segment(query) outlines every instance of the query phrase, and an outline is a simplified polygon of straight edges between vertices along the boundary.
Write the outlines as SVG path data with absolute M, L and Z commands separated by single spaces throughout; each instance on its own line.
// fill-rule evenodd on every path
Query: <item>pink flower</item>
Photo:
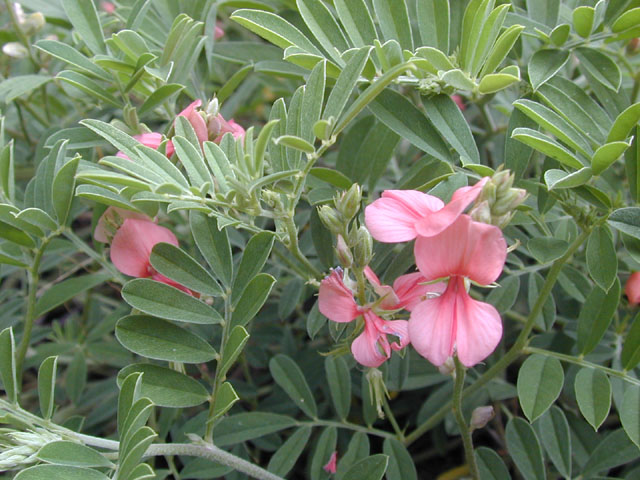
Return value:
M 105 243 L 110 242 L 116 232 L 121 226 L 125 219 L 130 218 L 149 221 L 149 217 L 141 213 L 136 212 L 117 207 L 111 206 L 104 211 L 98 221 L 94 233 L 94 239 L 100 242 Z
M 221 114 L 218 114 L 217 120 L 219 121 L 221 126 L 219 135 L 215 138 L 214 142 L 219 144 L 222 140 L 223 136 L 227 133 L 231 133 L 235 139 L 244 137 L 245 133 L 245 129 L 231 118 L 228 122 L 223 118 Z
M 445 205 L 443 201 L 434 196 L 413 190 L 388 190 L 382 193 L 382 197 L 366 207 L 365 212 L 365 220 L 367 227 L 375 239 L 382 242 L 390 243 L 410 241 L 419 236 L 428 237 L 438 234 L 454 223 L 468 205 L 476 199 L 489 178 L 485 177 L 473 186 L 460 188 L 454 193 L 450 202 Z
M 335 474 L 337 470 L 337 451 L 334 451 L 331 455 L 329 461 L 323 466 L 323 470 L 327 471 L 326 472 L 331 474 Z
M 103 1 L 99 4 L 102 9 L 102 10 L 109 14 L 113 14 L 114 13 L 116 9 L 115 5 L 111 2 L 107 1 Z
M 153 247 L 158 243 L 163 242 L 178 246 L 178 241 L 175 235 L 167 228 L 160 226 L 149 220 L 131 218 L 127 218 L 113 237 L 110 255 L 112 263 L 121 272 L 130 276 L 142 278 L 151 278 L 157 281 L 165 283 L 193 295 L 190 290 L 157 272 L 150 263 L 150 257 Z
M 625 293 L 629 301 L 629 305 L 635 305 L 640 304 L 640 272 L 633 272 L 630 276 L 625 285 Z
M 334 322 L 344 323 L 349 322 L 362 315 L 364 319 L 364 330 L 352 343 L 351 350 L 354 357 L 360 364 L 369 367 L 378 367 L 391 356 L 391 350 L 399 350 L 405 347 L 409 342 L 407 321 L 402 320 L 392 321 L 385 320 L 376 315 L 369 307 L 359 307 L 353 297 L 353 292 L 344 284 L 341 268 L 336 268 L 321 283 L 318 298 L 319 309 L 321 313 Z M 390 343 L 386 335 L 392 335 L 398 338 L 399 342 Z
M 467 215 L 460 215 L 452 225 L 437 235 L 429 237 L 418 237 L 415 246 L 416 265 L 427 280 L 449 277 L 446 289 L 441 296 L 423 301 L 413 307 L 409 323 L 409 331 L 411 342 L 416 350 L 436 366 L 442 365 L 455 351 L 460 361 L 466 366 L 470 367 L 481 361 L 493 352 L 502 335 L 502 325 L 500 315 L 492 305 L 471 299 L 467 291 L 465 279 L 469 279 L 482 285 L 490 284 L 496 280 L 503 269 L 507 254 L 506 243 L 499 228 L 474 221 Z
M 162 134 L 155 132 L 145 133 L 133 136 L 133 138 L 137 140 L 144 145 L 151 148 L 157 150 L 164 139 L 164 137 Z M 168 141 L 166 145 L 166 156 L 169 157 L 174 153 L 174 148 L 172 142 Z M 129 157 L 120 151 L 115 155 L 122 158 L 129 159 Z
M 220 27 L 221 23 L 219 22 L 217 22 L 215 28 L 214 35 L 214 39 L 217 40 L 224 36 L 225 34 L 224 30 Z
M 461 111 L 463 111 L 467 108 L 466 107 L 461 96 L 459 95 L 452 95 L 451 98 L 454 101 Z
M 415 305 L 430 296 L 441 294 L 446 289 L 446 283 L 442 282 L 427 285 L 423 284 L 429 281 L 419 272 L 403 275 L 397 278 L 394 282 L 393 287 L 386 285 L 382 285 L 379 279 L 370 267 L 366 266 L 364 270 L 365 276 L 377 294 L 383 299 L 379 307 L 389 310 L 405 309 L 411 311 Z
M 183 116 L 190 122 L 200 143 L 207 141 L 209 137 L 207 123 L 205 119 L 198 109 L 202 105 L 202 101 L 199 99 L 193 102 L 178 114 L 178 116 Z

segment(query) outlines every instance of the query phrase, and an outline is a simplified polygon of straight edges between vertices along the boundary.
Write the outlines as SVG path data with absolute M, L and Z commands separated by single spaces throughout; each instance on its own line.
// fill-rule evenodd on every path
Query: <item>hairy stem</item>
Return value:
M 491 367 L 470 386 L 461 393 L 463 398 L 476 392 L 503 371 L 523 353 L 536 319 L 541 312 L 543 307 L 555 284 L 562 268 L 580 246 L 584 244 L 591 230 L 586 228 L 574 241 L 564 255 L 556 260 L 552 265 L 538 296 L 537 300 L 529 314 L 523 328 L 512 347 Z M 436 426 L 451 410 L 453 402 L 449 401 L 405 438 L 405 445 L 409 445 L 415 441 L 432 428 Z
M 466 368 L 461 363 L 457 357 L 454 357 L 455 365 L 455 375 L 453 396 L 452 405 L 452 410 L 462 437 L 466 460 L 469 472 L 473 480 L 480 480 L 479 473 L 475 458 L 472 440 L 472 432 L 465 420 L 462 411 L 462 401 Z

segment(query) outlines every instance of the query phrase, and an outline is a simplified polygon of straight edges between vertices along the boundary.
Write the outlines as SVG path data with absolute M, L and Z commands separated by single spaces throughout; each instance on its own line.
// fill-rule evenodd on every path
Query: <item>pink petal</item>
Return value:
M 489 177 L 485 177 L 471 187 L 464 187 L 460 188 L 454 193 L 450 202 L 441 209 L 432 213 L 430 212 L 416 224 L 416 230 L 418 235 L 427 237 L 435 235 L 443 231 L 456 221 L 468 205 L 474 201 L 479 195 L 483 187 L 489 179 Z
M 640 272 L 635 272 L 630 275 L 626 283 L 624 291 L 628 299 L 630 305 L 635 305 L 640 303 Z
M 156 272 L 151 275 L 151 278 L 156 281 L 164 283 L 193 296 L 197 296 L 197 294 L 180 284 L 161 274 Z
M 220 114 L 218 114 L 217 119 L 220 124 L 220 132 L 218 136 L 213 142 L 219 144 L 223 138 L 226 133 L 231 133 L 235 139 L 244 137 L 245 131 L 243 127 L 237 123 L 232 119 L 228 121 Z
M 177 246 L 178 241 L 174 234 L 168 229 L 155 224 L 151 221 L 127 218 L 118 230 L 113 239 L 110 252 L 111 260 L 115 267 L 124 274 L 136 277 L 149 277 L 152 273 L 150 269 L 149 256 L 154 245 L 161 242 L 170 243 Z
M 456 346 L 457 355 L 461 363 L 468 367 L 472 366 L 482 361 L 494 351 L 502 336 L 502 325 L 501 318 L 498 312 L 492 305 L 472 299 L 463 287 L 458 292 L 458 298 L 456 314 L 457 327 Z
M 395 309 L 399 301 L 392 287 L 386 285 L 382 285 L 378 277 L 369 266 L 366 266 L 363 271 L 364 275 L 372 286 L 377 295 L 384 299 L 379 305 L 384 309 Z
M 324 470 L 328 473 L 335 474 L 337 470 L 337 451 L 333 451 L 328 462 L 323 466 L 323 470 Z
M 216 40 L 224 36 L 225 34 L 224 30 L 219 26 L 217 24 L 215 27 L 214 35 L 214 39 Z
M 404 320 L 400 320 L 390 321 L 381 319 L 382 323 L 380 326 L 381 332 L 386 335 L 392 335 L 398 338 L 399 343 L 393 341 L 390 345 L 393 350 L 399 350 L 406 347 L 410 342 L 410 338 L 408 328 L 408 321 Z
M 118 207 L 110 206 L 104 212 L 98 220 L 94 233 L 94 239 L 100 242 L 105 243 L 109 242 L 109 237 L 111 236 L 108 232 L 114 227 L 110 228 L 108 224 L 114 226 L 128 218 L 151 221 L 148 216 L 141 213 L 123 209 Z
M 132 138 L 136 139 L 141 143 L 146 146 L 157 150 L 162 142 L 164 138 L 162 134 L 155 132 L 149 132 L 151 133 L 146 133 L 135 135 Z M 116 156 L 127 159 L 130 159 L 127 155 L 120 151 L 116 153 Z M 167 156 L 170 156 L 168 144 L 167 147 Z
M 342 280 L 342 269 L 333 269 L 331 274 L 324 278 L 321 283 L 318 296 L 318 301 L 319 311 L 330 320 L 341 323 L 349 322 L 360 315 L 357 305 L 353 298 L 353 293 L 346 286 Z
M 381 242 L 391 243 L 409 241 L 415 238 L 417 234 L 415 226 L 422 218 L 444 207 L 443 202 L 436 197 L 415 190 L 388 190 L 383 193 L 381 198 L 368 205 L 365 209 L 365 223 L 373 238 Z
M 456 275 L 469 278 L 481 284 L 486 285 L 496 280 L 502 271 L 506 258 L 507 252 L 506 243 L 500 229 L 494 226 L 473 221 L 468 215 L 461 215 L 451 226 L 436 236 L 428 237 L 417 237 L 414 251 L 417 265 L 422 274 L 429 280 Z
M 456 334 L 456 322 L 455 322 L 457 293 L 459 282 L 464 290 L 463 280 L 452 278 L 444 294 L 437 298 L 425 300 L 414 307 L 409 320 L 409 336 L 412 344 L 416 351 L 436 366 L 441 366 L 452 355 Z
M 177 115 L 187 118 L 193 128 L 200 143 L 202 143 L 208 140 L 208 131 L 207 124 L 204 118 L 197 109 L 203 103 L 199 99 L 193 102 Z
M 390 348 L 388 343 L 381 345 L 378 341 L 381 335 L 369 314 L 365 318 L 365 326 L 364 330 L 353 342 L 351 348 L 352 353 L 356 361 L 362 365 L 373 368 L 380 366 L 390 355 Z M 375 316 L 372 312 L 366 312 L 372 315 Z M 386 346 L 385 350 L 382 349 Z
M 429 282 L 421 272 L 410 273 L 399 277 L 394 281 L 393 288 L 399 300 L 396 308 L 403 308 L 410 311 L 419 303 L 426 299 L 427 294 L 442 294 L 446 288 L 446 282 L 441 282 L 425 285 L 420 283 Z

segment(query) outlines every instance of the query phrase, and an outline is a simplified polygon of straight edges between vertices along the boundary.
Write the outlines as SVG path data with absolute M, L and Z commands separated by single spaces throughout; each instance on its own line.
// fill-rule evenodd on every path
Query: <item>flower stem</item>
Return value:
M 387 397 L 383 395 L 383 404 L 382 406 L 384 410 L 385 414 L 392 426 L 396 434 L 397 439 L 401 442 L 403 442 L 405 437 L 403 432 L 399 426 L 397 421 L 389 404 Z
M 456 355 L 454 358 L 455 366 L 455 375 L 453 396 L 452 405 L 452 410 L 462 437 L 466 461 L 471 476 L 473 480 L 480 480 L 479 473 L 475 458 L 472 440 L 472 432 L 465 420 L 462 411 L 462 401 L 466 368 L 459 360 Z
M 537 299 L 527 318 L 525 325 L 511 348 L 491 367 L 471 385 L 461 393 L 463 398 L 474 393 L 503 371 L 520 356 L 523 352 L 535 323 L 536 319 L 541 312 L 543 307 L 555 284 L 562 268 L 580 246 L 584 244 L 590 234 L 590 229 L 585 229 L 573 242 L 563 256 L 554 261 L 551 267 Z M 451 410 L 453 402 L 449 401 L 405 438 L 405 445 L 409 445 L 415 441 L 432 428 L 436 426 Z

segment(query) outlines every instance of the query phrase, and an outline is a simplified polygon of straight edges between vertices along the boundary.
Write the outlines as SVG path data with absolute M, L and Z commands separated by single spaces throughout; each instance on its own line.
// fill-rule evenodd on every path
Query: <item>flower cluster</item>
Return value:
M 382 285 L 371 269 L 365 268 L 363 272 L 379 299 L 368 305 L 358 305 L 353 298 L 353 293 L 345 284 L 341 270 L 337 269 L 322 281 L 319 296 L 319 310 L 330 319 L 337 322 L 347 322 L 362 316 L 364 320 L 364 330 L 352 343 L 351 350 L 356 360 L 364 366 L 376 367 L 389 358 L 392 349 L 398 350 L 411 343 L 421 355 L 437 366 L 443 365 L 454 353 L 466 367 L 474 366 L 493 352 L 502 337 L 502 325 L 499 313 L 492 305 L 472 299 L 468 292 L 470 284 L 489 285 L 497 280 L 506 262 L 507 245 L 499 227 L 476 221 L 463 212 L 488 188 L 494 188 L 492 181 L 487 176 L 473 186 L 458 189 L 447 205 L 437 197 L 417 191 L 388 190 L 365 209 L 365 223 L 373 238 L 381 242 L 394 243 L 415 240 L 414 253 L 418 272 L 400 276 L 392 286 Z M 382 319 L 399 309 L 407 309 L 410 313 L 409 321 Z M 386 335 L 393 335 L 400 340 L 396 343 L 389 343 Z

